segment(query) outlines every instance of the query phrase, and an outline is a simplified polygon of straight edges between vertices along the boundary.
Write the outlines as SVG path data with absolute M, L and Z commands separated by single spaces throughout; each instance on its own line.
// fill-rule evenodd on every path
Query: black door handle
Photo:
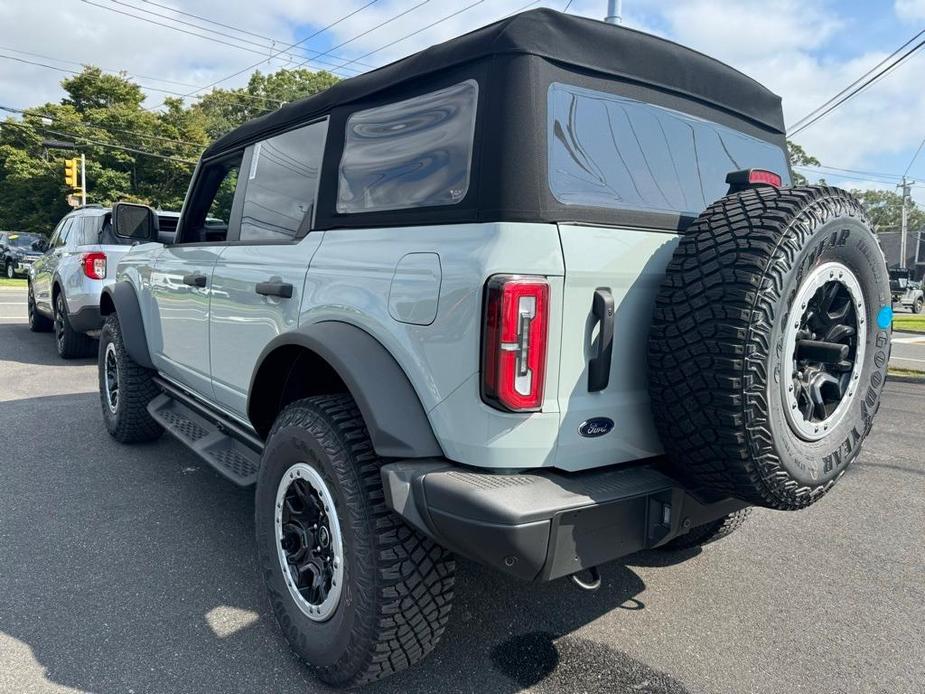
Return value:
M 199 273 L 184 274 L 183 281 L 184 284 L 194 287 L 202 288 L 206 287 L 207 281 L 206 275 Z
M 289 283 L 277 282 L 270 281 L 268 282 L 262 282 L 257 284 L 255 290 L 257 294 L 265 296 L 275 296 L 283 298 L 291 298 L 293 294 L 293 285 Z
M 597 288 L 594 294 L 592 308 L 592 313 L 600 327 L 598 338 L 597 355 L 588 361 L 588 392 L 597 392 L 603 390 L 608 386 L 611 367 L 613 343 L 614 321 L 614 301 L 610 288 Z

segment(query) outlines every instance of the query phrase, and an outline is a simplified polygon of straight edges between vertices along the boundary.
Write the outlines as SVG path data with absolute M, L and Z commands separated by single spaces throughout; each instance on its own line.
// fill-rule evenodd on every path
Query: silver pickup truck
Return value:
M 96 337 L 102 325 L 99 303 L 103 288 L 115 281 L 117 264 L 136 241 L 118 236 L 113 232 L 110 209 L 96 204 L 79 208 L 65 216 L 55 228 L 42 254 L 33 259 L 28 269 L 27 309 L 30 328 L 37 332 L 54 330 L 57 352 L 65 359 L 96 355 L 97 345 Z M 158 217 L 165 230 L 175 228 L 178 213 L 159 212 Z

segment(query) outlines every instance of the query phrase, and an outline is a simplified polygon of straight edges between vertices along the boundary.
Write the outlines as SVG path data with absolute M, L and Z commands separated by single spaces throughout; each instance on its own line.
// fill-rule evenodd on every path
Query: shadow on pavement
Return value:
M 225 481 L 169 437 L 142 446 L 124 447 L 111 440 L 102 425 L 95 393 L 37 398 L 0 403 L 0 448 L 4 453 L 4 482 L 0 492 L 0 631 L 29 647 L 11 651 L 29 653 L 43 670 L 0 657 L 3 669 L 27 679 L 14 681 L 17 690 L 42 687 L 37 675 L 60 685 L 97 692 L 256 691 L 326 691 L 288 649 L 269 612 L 254 560 L 253 493 Z M 516 692 L 529 685 L 540 691 L 641 691 L 675 693 L 686 691 L 678 682 L 609 646 L 581 638 L 572 632 L 613 610 L 645 610 L 639 597 L 646 585 L 633 570 L 616 564 L 602 568 L 603 587 L 596 593 L 583 592 L 566 580 L 537 585 L 522 584 L 467 562 L 460 562 L 454 615 L 441 645 L 425 663 L 366 689 L 371 692 L 463 691 Z
M 35 333 L 31 331 L 26 323 L 0 323 L 0 362 L 6 361 L 32 365 L 47 366 L 84 366 L 97 363 L 95 357 L 65 360 L 57 354 L 53 333 Z

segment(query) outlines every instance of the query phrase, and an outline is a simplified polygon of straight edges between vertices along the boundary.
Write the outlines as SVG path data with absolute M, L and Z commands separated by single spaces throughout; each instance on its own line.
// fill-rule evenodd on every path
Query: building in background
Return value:
M 921 280 L 925 277 L 925 229 L 907 231 L 906 256 L 905 267 L 912 269 L 914 279 Z M 901 239 L 899 230 L 886 229 L 878 231 L 877 236 L 886 258 L 887 264 L 890 268 L 900 265 L 900 255 Z

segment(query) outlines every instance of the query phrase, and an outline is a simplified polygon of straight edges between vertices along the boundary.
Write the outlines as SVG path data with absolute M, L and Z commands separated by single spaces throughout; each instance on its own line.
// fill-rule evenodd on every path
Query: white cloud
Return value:
M 910 21 L 925 19 L 925 0 L 896 0 L 895 7 L 896 14 L 903 20 Z

